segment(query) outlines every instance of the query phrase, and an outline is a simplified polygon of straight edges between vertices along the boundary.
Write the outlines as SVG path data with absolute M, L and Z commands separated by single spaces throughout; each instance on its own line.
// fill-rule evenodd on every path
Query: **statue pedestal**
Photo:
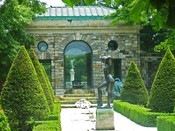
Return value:
M 72 81 L 74 81 L 75 73 L 74 69 L 72 68 L 70 71 L 70 80 L 72 86 Z
M 113 130 L 115 129 L 114 124 L 114 113 L 113 109 L 97 109 L 96 112 L 96 130 Z

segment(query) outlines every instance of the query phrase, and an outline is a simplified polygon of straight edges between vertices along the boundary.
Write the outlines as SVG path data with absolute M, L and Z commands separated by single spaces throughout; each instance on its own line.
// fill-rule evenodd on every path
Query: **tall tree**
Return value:
M 162 29 L 158 31 L 157 30 L 153 30 L 155 29 L 149 24 L 150 25 L 145 25 L 140 31 L 140 47 L 142 51 L 151 52 L 155 51 L 153 50 L 157 50 L 157 51 L 160 50 L 160 48 L 158 49 L 158 47 L 157 47 L 160 43 L 165 41 L 169 36 L 171 33 L 172 35 L 172 31 L 167 29 Z M 157 48 L 154 47 L 156 46 Z
M 167 39 L 166 40 L 159 43 L 159 45 L 156 45 L 154 49 L 154 50 L 159 52 L 160 51 L 165 50 L 166 51 L 169 47 L 171 50 L 175 50 L 175 30 L 173 30 L 169 31 L 170 32 L 166 35 Z
M 47 117 L 49 114 L 49 108 L 47 104 L 46 98 L 40 83 L 38 79 L 38 77 L 32 62 L 24 46 L 23 45 L 17 54 L 13 62 L 2 90 L 1 99 L 2 108 L 4 111 L 6 116 L 8 117 L 11 130 L 20 131 L 26 131 L 33 126 L 34 122 L 39 119 L 43 119 Z M 32 122 L 32 125 L 29 124 Z
M 109 4 L 114 1 L 115 1 L 116 11 L 114 14 L 115 14 L 115 19 L 113 20 L 119 22 L 117 21 L 123 20 L 126 22 L 132 22 L 139 23 L 146 22 L 151 19 L 152 19 L 153 24 L 155 24 L 158 28 L 167 27 L 175 28 L 175 1 L 171 0 L 160 0 L 162 1 L 156 0 L 114 0 L 105 0 L 105 2 Z M 77 5 L 75 4 L 79 2 L 82 0 L 73 0 L 75 1 L 67 0 L 61 0 L 64 2 L 68 5 L 70 6 Z M 92 5 L 96 0 L 85 0 L 85 1 L 88 5 Z
M 93 4 L 95 1 L 96 0 L 61 0 L 69 6 L 73 7 L 73 6 L 81 3 L 89 5 Z
M 0 91 L 7 75 L 8 71 L 15 56 L 21 45 L 25 45 L 26 49 L 30 47 L 30 45 L 34 44 L 35 39 L 34 35 L 27 34 L 26 29 L 27 25 L 29 25 L 33 20 L 36 16 L 36 14 L 40 14 L 46 11 L 44 5 L 37 0 L 5 0 L 3 4 L 3 5 L 0 6 L 0 44 L 0 74 L 1 72 L 0 79 Z

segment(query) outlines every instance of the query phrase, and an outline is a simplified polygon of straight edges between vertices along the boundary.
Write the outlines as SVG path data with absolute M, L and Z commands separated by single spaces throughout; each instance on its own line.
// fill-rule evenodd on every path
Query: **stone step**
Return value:
M 65 90 L 65 93 L 63 94 L 94 94 L 95 96 L 95 89 L 69 89 Z
M 64 97 L 61 101 L 61 103 L 68 104 L 75 104 L 78 100 L 82 99 L 86 99 L 88 101 L 92 103 L 96 103 L 97 101 L 97 97 Z
M 90 100 L 97 100 L 97 97 L 65 97 L 61 100 L 67 101 L 65 100 L 79 100 L 85 98 L 83 99 Z
M 64 97 L 95 97 L 95 95 L 93 94 L 64 94 Z
M 61 104 L 74 104 L 78 101 L 70 100 L 68 101 L 61 101 Z M 96 104 L 97 102 L 97 100 L 90 100 L 89 102 L 92 104 Z
M 96 104 L 97 102 L 98 97 L 65 97 L 63 98 L 59 101 L 63 104 L 75 104 L 78 100 L 83 99 L 85 99 L 93 104 Z M 103 97 L 103 101 L 106 102 L 107 101 L 107 97 Z
M 61 104 L 61 108 L 76 108 L 75 104 Z M 97 106 L 96 102 L 95 104 L 92 104 L 91 107 L 97 107 Z

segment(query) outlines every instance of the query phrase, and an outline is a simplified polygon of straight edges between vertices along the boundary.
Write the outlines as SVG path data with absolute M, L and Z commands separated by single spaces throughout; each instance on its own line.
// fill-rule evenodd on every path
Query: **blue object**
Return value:
M 113 86 L 113 98 L 115 99 L 120 97 L 122 88 L 123 87 L 123 83 L 119 78 L 115 78 L 115 82 Z

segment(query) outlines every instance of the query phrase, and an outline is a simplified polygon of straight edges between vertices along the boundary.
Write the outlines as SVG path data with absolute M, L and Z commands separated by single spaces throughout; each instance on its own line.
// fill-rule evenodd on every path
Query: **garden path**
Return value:
M 95 128 L 95 120 L 96 108 L 85 109 L 75 108 L 62 108 L 61 115 L 61 121 L 62 131 L 96 131 Z M 144 127 L 137 124 L 133 122 L 127 118 L 116 112 L 114 112 L 114 117 L 115 131 L 157 131 L 157 128 L 155 127 Z

